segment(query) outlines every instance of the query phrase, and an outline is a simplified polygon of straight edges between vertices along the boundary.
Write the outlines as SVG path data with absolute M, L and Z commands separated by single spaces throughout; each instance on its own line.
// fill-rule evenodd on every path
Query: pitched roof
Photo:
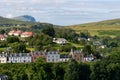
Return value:
M 31 31 L 29 32 L 24 32 L 20 35 L 28 35 L 33 36 L 34 33 Z
M 6 37 L 2 34 L 0 34 L 0 38 L 4 38 Z
M 30 57 L 30 53 L 14 53 L 12 54 L 8 54 L 8 57 Z
M 17 30 L 18 31 L 14 32 L 20 34 L 24 32 L 21 30 Z
M 17 31 L 14 30 L 12 30 L 8 33 L 13 33 Z

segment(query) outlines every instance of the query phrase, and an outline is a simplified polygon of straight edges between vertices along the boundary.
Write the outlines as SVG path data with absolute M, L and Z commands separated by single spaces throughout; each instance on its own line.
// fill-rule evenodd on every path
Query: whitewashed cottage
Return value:
M 60 58 L 60 54 L 59 51 L 48 51 L 50 52 L 46 52 L 46 61 L 49 62 L 59 62 Z
M 1 55 L 0 53 L 0 63 L 7 63 L 7 54 L 6 53 L 2 53 Z
M 15 54 L 10 54 L 6 57 L 8 57 L 8 63 L 27 63 L 32 61 L 31 56 L 29 53 L 13 53 Z

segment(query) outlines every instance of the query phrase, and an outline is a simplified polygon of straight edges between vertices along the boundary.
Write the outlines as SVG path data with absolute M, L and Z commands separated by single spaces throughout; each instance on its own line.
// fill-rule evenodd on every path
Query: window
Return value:
M 54 62 L 54 59 L 51 60 Z
M 47 60 L 50 61 L 50 59 Z

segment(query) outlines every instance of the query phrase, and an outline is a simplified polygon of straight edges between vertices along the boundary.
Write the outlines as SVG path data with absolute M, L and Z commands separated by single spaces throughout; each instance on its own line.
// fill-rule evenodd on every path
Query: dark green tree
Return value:
M 64 78 L 64 80 L 80 80 L 79 75 L 78 68 L 78 64 L 75 60 L 71 59 L 68 64 L 68 65 Z
M 14 36 L 12 37 L 7 37 L 7 42 L 10 43 L 19 42 L 20 41 L 18 37 Z
M 4 34 L 5 32 L 5 30 L 1 29 L 0 30 L 0 34 Z
M 19 52 L 17 53 L 21 52 L 19 53 L 27 52 L 26 47 L 26 45 L 22 43 L 14 42 L 16 43 L 11 44 L 10 47 L 11 47 L 13 52 Z
M 49 26 L 44 27 L 42 30 L 43 33 L 48 35 L 52 37 L 56 36 L 55 35 L 55 31 L 53 27 L 53 25 L 49 25 Z
M 110 55 L 104 59 L 102 59 L 102 60 L 97 62 L 93 65 L 91 67 L 91 72 L 92 70 L 91 76 L 91 80 L 120 80 L 120 52 L 112 52 L 111 55 Z

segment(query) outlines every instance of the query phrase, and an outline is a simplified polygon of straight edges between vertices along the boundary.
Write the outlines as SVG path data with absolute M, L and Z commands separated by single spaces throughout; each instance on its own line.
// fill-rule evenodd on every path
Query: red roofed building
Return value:
M 75 50 L 71 49 L 70 55 L 73 56 L 71 57 L 77 61 L 83 62 L 84 60 L 84 55 L 82 50 Z
M 0 40 L 3 40 L 1 41 L 6 40 L 6 37 L 4 35 L 0 34 Z
M 21 35 L 21 37 L 30 37 L 34 35 L 35 34 L 31 31 L 29 32 L 23 32 Z
M 44 52 L 33 52 L 31 53 L 32 61 L 33 62 L 34 62 L 39 58 L 41 57 L 45 59 L 46 62 L 46 53 Z
M 11 30 L 8 34 L 8 35 L 13 36 L 15 35 L 13 34 L 17 31 L 14 30 Z
M 14 36 L 19 36 L 24 32 L 21 30 L 17 30 L 14 34 Z

